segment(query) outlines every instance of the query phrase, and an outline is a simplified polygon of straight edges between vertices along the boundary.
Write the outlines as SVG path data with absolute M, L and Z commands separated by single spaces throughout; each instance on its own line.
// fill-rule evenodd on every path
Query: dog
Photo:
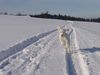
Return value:
M 68 34 L 67 36 L 66 30 L 59 26 L 57 28 L 59 35 L 59 40 L 61 44 L 62 45 L 63 45 L 66 50 L 67 48 L 68 50 L 69 46 L 68 40 L 69 42 L 68 38 Z

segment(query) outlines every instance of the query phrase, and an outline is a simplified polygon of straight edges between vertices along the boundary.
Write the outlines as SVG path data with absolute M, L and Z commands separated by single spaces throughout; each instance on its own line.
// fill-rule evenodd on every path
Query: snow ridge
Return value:
M 40 39 L 41 39 L 56 31 L 56 29 L 54 30 L 48 32 L 42 33 L 38 35 L 25 40 L 20 43 L 17 44 L 12 47 L 11 47 L 6 50 L 0 52 L 0 60 L 1 64 L 0 62 L 0 68 L 3 68 L 5 65 L 10 64 L 5 61 L 9 60 L 9 58 L 13 57 L 21 53 L 19 52 L 28 46 L 34 43 Z M 4 61 L 3 62 L 3 60 L 4 60 Z M 1 61 L 2 61 L 2 62 L 1 63 Z
M 77 52 L 78 53 L 74 54 L 73 55 L 74 62 L 76 66 L 76 69 L 77 75 L 89 75 L 88 67 L 87 67 L 86 63 L 83 58 L 83 56 L 80 51 L 79 48 L 78 41 L 77 43 L 77 38 L 75 30 L 76 29 L 72 26 L 71 26 L 73 30 L 74 40 L 75 45 L 74 43 L 75 47 L 75 50 L 77 50 Z M 77 61 L 77 63 L 75 63 L 75 58 Z M 76 55 L 76 59 L 75 57 Z M 78 65 L 79 65 L 79 66 L 78 67 Z
M 83 55 L 82 56 L 80 49 L 79 51 L 79 47 L 76 34 L 75 28 L 72 26 L 73 22 L 71 22 L 69 23 L 69 27 L 67 26 L 66 28 L 66 25 L 63 29 L 69 30 L 67 31 L 66 30 L 66 35 L 63 35 L 67 38 L 65 39 L 69 41 L 70 42 L 65 44 L 68 44 L 68 48 L 65 48 L 65 53 L 66 67 L 66 71 L 68 74 L 69 75 L 89 75 L 88 67 L 87 66 L 86 61 L 82 58 L 84 58 Z M 67 36 L 68 32 L 69 31 L 72 32 L 68 35 Z M 69 40 L 68 38 L 69 36 Z

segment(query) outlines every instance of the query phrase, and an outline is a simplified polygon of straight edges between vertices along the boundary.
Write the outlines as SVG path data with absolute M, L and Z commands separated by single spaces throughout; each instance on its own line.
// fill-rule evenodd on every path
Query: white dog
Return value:
M 67 49 L 69 48 L 69 42 L 68 44 L 69 39 L 68 41 L 68 35 L 66 33 L 65 29 L 64 29 L 61 27 L 57 27 L 59 35 L 59 39 L 60 43 L 65 47 L 63 48 Z

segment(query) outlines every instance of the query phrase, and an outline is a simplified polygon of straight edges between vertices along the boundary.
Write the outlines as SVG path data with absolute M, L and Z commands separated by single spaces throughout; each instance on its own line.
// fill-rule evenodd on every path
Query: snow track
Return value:
M 100 47 L 99 49 L 100 43 L 99 45 L 100 42 L 98 41 L 100 38 L 99 36 L 93 33 L 92 33 L 88 30 L 83 29 L 81 28 L 77 28 L 77 30 L 75 31 L 77 31 L 79 36 L 78 39 L 79 43 L 81 44 L 80 47 L 81 50 L 85 57 L 85 59 L 87 62 L 88 67 L 89 71 L 89 74 L 92 75 L 100 75 L 99 68 L 100 68 L 99 63 L 100 62 L 99 57 L 97 54 L 98 53 L 99 55 Z M 78 32 L 79 31 L 81 32 Z M 87 34 L 84 34 L 85 33 Z M 84 35 L 81 35 L 82 34 Z M 80 40 L 81 39 L 83 40 Z
M 40 34 L 34 37 L 28 39 L 24 41 L 23 42 L 16 45 L 11 48 L 8 49 L 8 50 L 1 52 L 0 56 L 1 54 L 0 61 L 1 61 L 0 64 L 0 71 L 1 71 L 0 73 L 4 73 L 4 75 L 25 75 L 25 74 L 27 75 L 32 75 L 31 72 L 27 72 L 28 70 L 30 71 L 30 68 L 33 72 L 34 70 L 33 75 L 35 71 L 42 60 L 42 59 L 44 56 L 44 55 L 47 51 L 46 52 L 45 48 L 48 44 L 50 40 L 52 40 L 55 35 L 55 33 L 54 33 L 56 30 L 57 29 L 53 30 L 49 32 Z M 4 54 L 3 58 L 2 55 L 2 54 Z M 31 48 L 33 49 L 28 49 Z M 26 73 L 24 74 L 22 73 Z
M 74 28 L 72 24 L 69 24 L 67 27 L 68 28 L 74 30 L 70 33 L 69 38 L 70 36 L 69 42 L 70 40 L 69 47 L 69 53 L 67 49 L 64 50 L 64 48 L 60 46 L 59 42 L 58 44 L 58 37 L 56 29 L 45 33 L 40 34 L 25 40 L 4 51 L 1 51 L 0 54 L 0 75 L 48 75 L 46 74 L 51 75 L 51 74 L 54 75 L 89 75 L 89 73 L 87 63 L 85 59 L 84 61 L 84 56 L 83 56 L 81 51 L 80 50 L 77 38 L 77 35 L 76 30 L 79 31 L 76 29 Z M 66 25 L 65 28 L 66 29 Z M 43 64 L 44 63 L 46 64 Z
M 10 56 L 22 50 L 26 47 L 37 41 L 42 38 L 46 36 L 55 31 L 57 30 L 54 30 L 46 33 L 44 33 L 40 34 L 36 36 L 30 38 L 17 44 L 12 47 L 11 47 L 6 50 L 1 51 L 0 54 L 0 61 L 1 61 Z
M 73 61 L 75 65 L 75 68 L 77 75 L 89 75 L 88 67 L 87 66 L 86 62 L 83 58 L 83 55 L 82 55 L 80 50 L 78 49 L 80 49 L 78 44 L 76 34 L 75 29 L 76 28 L 72 27 L 73 29 L 74 41 L 73 39 L 75 48 L 73 49 L 77 50 L 76 53 L 75 52 L 72 56 L 74 60 Z
M 66 64 L 66 70 L 68 74 L 69 75 L 76 75 L 76 73 L 72 59 L 71 54 L 70 54 L 66 52 L 65 56 Z
M 86 61 L 85 62 L 84 57 L 81 53 L 77 40 L 75 28 L 71 25 L 70 25 L 73 30 L 73 31 L 69 37 L 70 37 L 70 46 L 69 44 L 70 48 L 69 46 L 70 51 L 69 49 L 70 52 L 66 52 L 69 50 L 66 49 L 65 57 L 66 59 L 66 68 L 68 75 L 89 75 L 88 67 Z
M 1 31 L 0 38 L 0 64 L 0 75 L 100 75 L 100 70 L 99 72 L 100 66 L 100 24 L 98 23 L 85 22 L 71 21 L 54 20 L 46 19 L 31 18 L 28 16 L 23 17 L 9 16 L 8 15 L 6 16 L 1 15 L 0 18 L 1 22 L 0 23 L 0 33 Z M 59 26 L 58 25 L 63 29 L 64 28 L 64 34 L 65 36 L 68 30 L 69 32 L 72 28 L 72 30 L 68 36 L 70 37 L 65 43 L 66 38 L 62 36 L 61 36 L 58 34 L 57 29 L 53 29 Z M 68 45 L 69 45 L 69 51 L 66 49 L 64 48 L 68 48 Z M 59 40 L 61 41 L 58 40 L 62 37 L 65 39 Z M 63 44 L 62 46 L 61 42 L 63 40 Z M 18 41 L 22 39 L 24 40 L 20 41 Z M 67 44 L 66 46 L 66 43 L 68 43 L 70 44 Z M 28 37 L 31 36 L 33 37 Z

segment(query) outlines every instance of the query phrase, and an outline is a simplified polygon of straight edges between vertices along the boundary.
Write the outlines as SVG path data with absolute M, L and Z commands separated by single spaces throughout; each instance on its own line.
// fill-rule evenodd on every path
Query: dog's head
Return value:
M 57 29 L 59 33 L 63 33 L 63 28 L 59 26 L 58 25 Z

